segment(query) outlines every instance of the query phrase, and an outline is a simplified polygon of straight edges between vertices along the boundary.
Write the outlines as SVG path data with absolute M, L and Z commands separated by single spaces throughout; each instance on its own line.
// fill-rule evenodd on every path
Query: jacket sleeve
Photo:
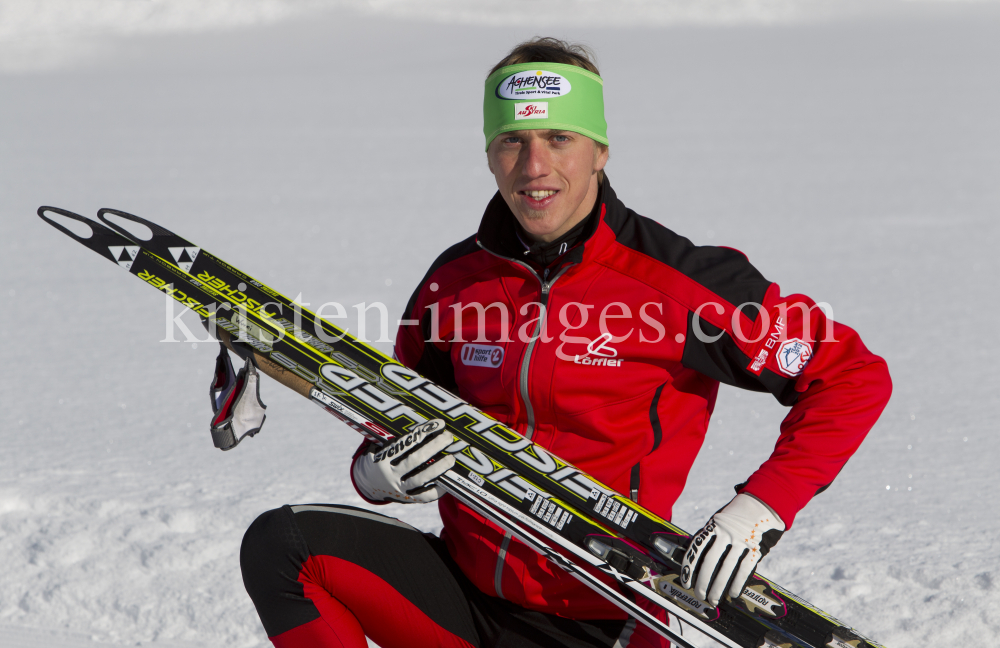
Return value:
M 714 318 L 714 324 L 691 315 L 684 355 L 685 365 L 728 384 L 772 393 L 781 403 L 792 407 L 780 426 L 780 433 L 772 455 L 736 490 L 754 495 L 770 505 L 789 528 L 798 512 L 815 495 L 826 489 L 851 457 L 885 408 L 891 393 L 891 381 L 885 361 L 868 350 L 854 330 L 835 321 L 811 299 L 803 295 L 781 296 L 778 284 L 769 284 L 761 301 L 725 318 Z

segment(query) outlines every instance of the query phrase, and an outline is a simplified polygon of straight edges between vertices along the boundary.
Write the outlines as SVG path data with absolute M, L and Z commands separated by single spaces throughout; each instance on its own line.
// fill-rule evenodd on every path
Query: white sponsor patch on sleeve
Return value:
M 757 375 L 760 375 L 768 357 L 769 353 L 766 349 L 761 349 L 757 356 L 753 360 L 749 369 L 749 370 Z
M 800 375 L 812 356 L 812 347 L 809 343 L 797 338 L 793 338 L 785 341 L 780 346 L 776 354 L 776 359 L 780 370 L 787 375 L 794 376 Z

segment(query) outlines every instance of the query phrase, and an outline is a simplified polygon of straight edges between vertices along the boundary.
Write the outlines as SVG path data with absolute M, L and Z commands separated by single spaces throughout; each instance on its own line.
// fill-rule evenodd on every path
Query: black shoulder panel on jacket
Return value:
M 719 328 L 701 319 L 698 325 L 700 334 L 716 341 L 704 343 L 699 337 L 699 332 L 694 330 L 694 314 L 689 312 L 685 344 L 682 359 L 682 364 L 722 383 L 752 391 L 769 392 L 783 405 L 791 407 L 797 400 L 800 394 L 794 390 L 795 381 L 764 368 L 758 377 L 746 369 L 751 361 L 737 346 L 731 337 Z
M 741 252 L 727 248 L 708 246 L 702 247 L 696 246 L 688 239 L 677 234 L 653 220 L 639 215 L 624 206 L 611 192 L 607 204 L 608 208 L 605 220 L 614 233 L 619 243 L 665 264 L 681 272 L 734 306 L 749 302 L 761 304 L 770 284 Z M 748 307 L 743 312 L 754 322 L 758 314 L 756 308 Z
M 627 208 L 618 200 L 610 186 L 606 186 L 606 222 L 615 234 L 617 242 L 678 271 L 732 306 L 747 304 L 762 305 L 771 283 L 737 250 L 711 246 L 700 247 L 658 223 Z M 705 335 L 696 335 L 693 311 L 689 312 L 682 364 L 722 383 L 749 390 L 770 392 L 784 405 L 792 405 L 798 398 L 793 381 L 765 369 L 758 377 L 746 368 L 751 362 L 728 333 L 703 320 L 699 320 L 698 329 Z M 758 306 L 745 306 L 742 313 L 753 322 L 760 316 Z
M 709 377 L 722 383 L 753 391 L 766 391 L 753 374 L 741 370 L 741 365 L 749 364 L 749 360 L 740 350 L 729 335 L 724 334 L 723 330 L 701 319 L 698 326 L 703 335 L 715 341 L 702 342 L 694 328 L 694 314 L 689 312 L 682 362 L 685 366 L 692 368 Z
M 476 235 L 472 235 L 462 241 L 453 245 L 443 252 L 432 264 L 427 272 L 415 288 L 410 298 L 404 311 L 404 318 L 413 318 L 412 311 L 415 305 L 416 300 L 423 286 L 438 269 L 447 264 L 464 256 L 474 253 L 480 249 L 476 242 Z

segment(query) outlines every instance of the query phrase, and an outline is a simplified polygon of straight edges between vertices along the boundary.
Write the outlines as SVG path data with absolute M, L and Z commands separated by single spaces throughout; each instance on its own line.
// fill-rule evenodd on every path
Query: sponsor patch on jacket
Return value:
M 535 102 L 533 103 L 514 103 L 515 113 L 515 120 L 534 119 L 548 119 L 548 102 Z
M 768 332 L 765 339 L 762 340 L 757 355 L 753 357 L 750 363 L 746 369 L 759 377 L 767 363 L 768 358 L 779 344 L 786 328 L 785 322 L 783 318 L 778 316 Z
M 503 363 L 504 351 L 503 347 L 494 345 L 484 345 L 468 343 L 463 346 L 461 353 L 461 359 L 464 365 L 497 368 Z
M 810 360 L 812 356 L 812 347 L 809 343 L 797 338 L 793 338 L 785 341 L 780 345 L 776 354 L 776 359 L 779 369 L 784 373 L 791 376 L 799 376 Z
M 749 370 L 755 374 L 760 375 L 768 357 L 769 353 L 766 349 L 761 349 L 756 357 L 752 361 Z

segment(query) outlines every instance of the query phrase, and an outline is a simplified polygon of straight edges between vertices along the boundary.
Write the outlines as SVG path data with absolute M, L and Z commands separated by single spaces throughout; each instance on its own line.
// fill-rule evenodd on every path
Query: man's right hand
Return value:
M 390 445 L 382 448 L 373 446 L 354 461 L 352 474 L 356 487 L 369 501 L 378 502 L 426 503 L 439 499 L 446 491 L 432 482 L 454 466 L 455 458 L 451 455 L 437 459 L 428 466 L 423 465 L 455 442 L 455 438 L 449 433 L 437 426 L 422 424 L 417 430 L 402 437 Z

